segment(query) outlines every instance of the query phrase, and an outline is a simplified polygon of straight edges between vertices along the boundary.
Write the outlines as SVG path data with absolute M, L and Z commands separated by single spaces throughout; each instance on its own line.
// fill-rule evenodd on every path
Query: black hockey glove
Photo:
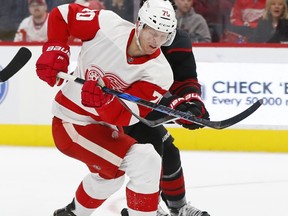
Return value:
M 189 112 L 197 117 L 209 120 L 209 114 L 205 107 L 205 106 L 200 97 L 197 93 L 190 93 L 181 98 L 177 98 L 173 100 L 170 104 L 170 107 L 184 112 Z M 196 124 L 183 119 L 180 119 L 175 122 L 190 130 L 194 130 L 196 129 L 203 128 L 203 126 L 201 125 Z

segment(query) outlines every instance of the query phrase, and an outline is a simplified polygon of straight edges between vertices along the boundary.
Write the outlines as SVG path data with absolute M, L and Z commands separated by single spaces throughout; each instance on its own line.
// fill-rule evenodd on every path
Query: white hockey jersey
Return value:
M 110 80 L 114 89 L 131 94 L 152 102 L 158 102 L 161 97 L 167 92 L 173 81 L 173 74 L 169 64 L 159 48 L 153 55 L 132 58 L 127 52 L 127 47 L 130 44 L 135 33 L 134 24 L 124 20 L 112 11 L 104 10 L 90 10 L 77 4 L 66 4 L 58 7 L 51 11 L 49 19 L 48 40 L 57 40 L 66 43 L 70 35 L 80 38 L 83 42 L 76 69 L 73 75 L 87 80 L 105 76 Z M 102 122 L 121 126 L 126 125 L 130 125 L 138 121 L 116 98 L 106 106 L 97 109 L 86 107 L 81 104 L 81 91 L 82 85 L 69 80 L 58 93 L 55 98 L 53 106 L 53 113 L 56 117 L 75 124 L 84 125 Z M 143 117 L 151 110 L 131 102 L 125 102 L 132 111 Z

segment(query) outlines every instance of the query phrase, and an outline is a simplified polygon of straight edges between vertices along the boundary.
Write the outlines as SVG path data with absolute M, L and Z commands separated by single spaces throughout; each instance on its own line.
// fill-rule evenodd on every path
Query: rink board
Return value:
M 288 130 L 264 130 L 226 129 L 222 130 L 204 129 L 191 131 L 181 128 L 177 128 L 167 127 L 169 131 L 175 139 L 175 143 L 180 150 L 208 150 L 231 151 L 249 151 L 272 152 L 288 152 L 288 146 L 287 142 L 288 138 Z M 1 141 L 0 145 L 27 146 L 54 146 L 51 131 L 51 126 L 27 125 L 0 125 L 1 137 Z
M 232 127 L 222 130 L 205 129 L 193 131 L 186 130 L 180 127 L 167 126 L 169 130 L 175 139 L 175 144 L 182 150 L 207 150 L 288 152 L 288 82 L 287 78 L 288 70 L 288 45 L 277 45 L 261 47 L 254 47 L 250 45 L 243 45 L 236 47 L 221 47 L 212 45 L 192 48 L 196 59 L 198 78 L 202 86 L 202 97 L 209 112 L 212 120 L 222 120 L 235 115 L 246 109 L 259 98 L 264 98 L 265 104 L 251 116 Z M 52 117 L 51 106 L 53 99 L 61 87 L 50 88 L 46 83 L 39 80 L 35 72 L 35 63 L 41 53 L 41 45 L 26 45 L 32 51 L 32 58 L 16 75 L 6 82 L 0 84 L 0 145 L 43 146 L 53 146 L 53 141 L 51 135 L 51 121 Z M 1 57 L 0 67 L 5 67 L 21 46 L 10 43 L 1 45 L 0 53 Z M 71 46 L 70 72 L 76 67 L 77 54 L 80 50 L 80 46 Z

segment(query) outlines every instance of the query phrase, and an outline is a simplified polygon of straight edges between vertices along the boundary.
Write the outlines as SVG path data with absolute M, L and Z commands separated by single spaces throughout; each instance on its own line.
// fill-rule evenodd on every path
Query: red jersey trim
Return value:
M 95 115 L 91 115 L 91 113 L 83 109 L 74 103 L 70 100 L 63 94 L 61 90 L 60 90 L 55 97 L 55 101 L 62 105 L 62 106 L 67 107 L 73 112 L 78 113 L 76 114 L 82 115 L 89 116 L 97 121 L 102 121 L 99 117 Z

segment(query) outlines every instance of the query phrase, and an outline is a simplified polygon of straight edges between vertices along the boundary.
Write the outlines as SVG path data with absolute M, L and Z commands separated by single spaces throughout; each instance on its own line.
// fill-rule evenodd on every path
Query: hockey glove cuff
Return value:
M 53 41 L 51 42 L 46 42 L 43 46 L 42 50 L 42 54 L 39 58 L 36 63 L 36 72 L 40 79 L 48 83 L 48 84 L 53 87 L 56 83 L 58 87 L 59 86 L 63 83 L 63 79 L 57 79 L 57 76 L 58 72 L 67 72 L 68 70 L 69 60 L 70 50 L 69 46 L 63 43 Z

